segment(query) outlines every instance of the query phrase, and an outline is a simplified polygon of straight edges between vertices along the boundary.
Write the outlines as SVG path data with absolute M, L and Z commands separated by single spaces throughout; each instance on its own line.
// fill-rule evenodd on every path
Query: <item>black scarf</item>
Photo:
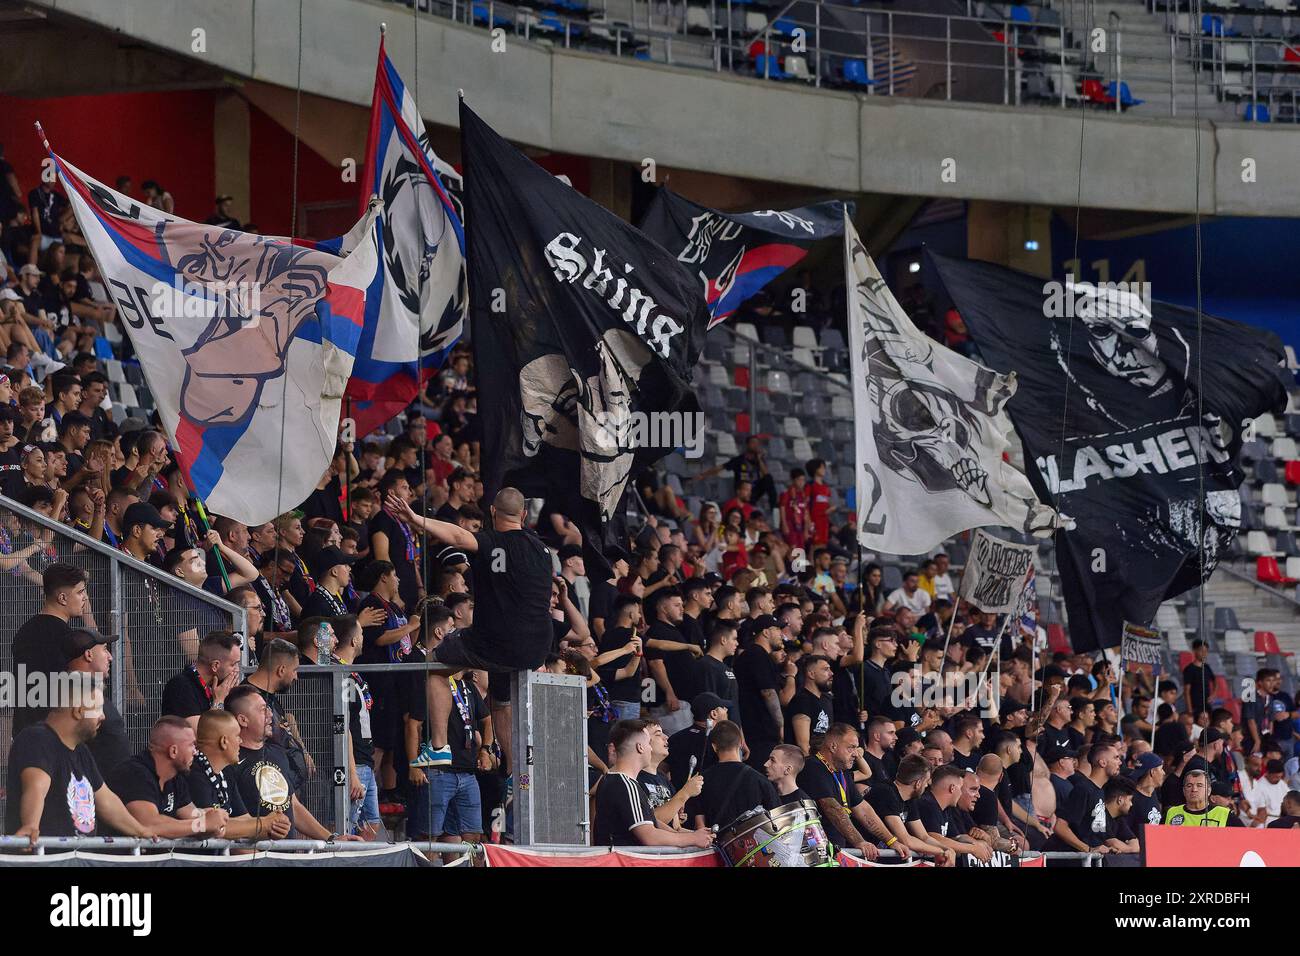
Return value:
M 228 783 L 223 774 L 215 772 L 205 754 L 200 749 L 195 750 L 194 762 L 201 768 L 213 790 L 215 802 L 214 806 L 229 812 L 231 808 Z

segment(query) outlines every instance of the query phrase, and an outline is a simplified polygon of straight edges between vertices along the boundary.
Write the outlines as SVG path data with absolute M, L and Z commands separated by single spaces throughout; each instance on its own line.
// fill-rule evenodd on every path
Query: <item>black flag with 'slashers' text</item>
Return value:
M 701 287 L 690 273 L 651 239 L 538 166 L 502 138 L 461 101 L 460 113 L 463 148 L 472 333 L 483 438 L 483 479 L 489 499 L 502 486 L 513 485 L 577 522 L 589 546 L 587 555 L 601 566 L 602 525 L 614 518 L 630 476 L 676 447 L 671 421 L 699 411 L 689 384 L 709 319 Z
M 1076 529 L 1056 533 L 1056 551 L 1068 613 L 1071 640 L 1076 652 L 1120 645 L 1125 620 L 1148 624 L 1162 601 L 1198 586 L 1209 576 L 1242 524 L 1238 489 L 1245 475 L 1238 461 L 1246 423 L 1267 411 L 1280 411 L 1287 400 L 1283 345 L 1273 333 L 1202 313 L 1199 328 L 1196 311 L 1151 300 L 1148 285 L 1051 282 L 984 262 L 956 260 L 933 254 L 929 257 L 987 364 L 1002 373 L 1016 371 L 1020 388 L 1006 407 L 1025 448 L 1026 471 L 1040 497 L 1076 521 Z

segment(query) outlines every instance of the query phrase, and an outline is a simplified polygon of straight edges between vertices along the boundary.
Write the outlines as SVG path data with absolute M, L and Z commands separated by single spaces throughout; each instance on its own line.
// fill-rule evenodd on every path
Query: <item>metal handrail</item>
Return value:
M 732 337 L 733 341 L 743 342 L 758 352 L 773 355 L 780 357 L 782 363 L 793 365 L 801 371 L 809 372 L 820 376 L 829 384 L 851 394 L 852 390 L 851 384 L 847 381 L 843 382 L 836 378 L 827 370 L 808 365 L 791 358 L 780 349 L 769 345 L 756 339 L 741 335 L 735 330 L 723 322 L 710 330 L 710 335 L 721 330 Z M 751 382 L 754 377 L 751 372 Z
M 206 850 L 252 850 L 258 852 L 335 852 L 352 853 L 381 850 L 413 849 L 425 852 L 482 856 L 483 848 L 481 844 L 408 841 L 392 843 L 295 839 L 253 841 L 221 839 L 149 839 L 134 837 L 47 837 L 37 838 L 35 850 L 38 856 L 49 850 L 61 852 L 125 849 L 134 851 L 134 856 L 149 850 L 191 851 Z M 0 850 L 31 850 L 31 841 L 26 837 L 0 835 Z
M 1293 605 L 1300 611 L 1300 599 L 1285 591 L 1276 590 L 1225 563 L 1221 562 L 1216 568 L 1232 577 L 1250 584 L 1257 589 L 1271 596 L 1279 598 L 1283 601 Z

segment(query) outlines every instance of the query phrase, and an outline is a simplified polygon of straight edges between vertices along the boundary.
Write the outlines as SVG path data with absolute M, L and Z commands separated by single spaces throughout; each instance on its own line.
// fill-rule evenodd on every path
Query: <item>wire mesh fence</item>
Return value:
M 116 637 L 107 690 L 123 715 L 129 747 L 133 752 L 146 746 L 149 728 L 161 714 L 161 695 L 166 682 L 194 659 L 202 635 L 213 629 L 244 630 L 244 609 L 186 584 L 9 499 L 0 496 L 0 671 L 16 690 L 12 640 L 18 628 L 41 609 L 43 598 L 41 572 L 58 561 L 84 570 L 88 579 L 89 613 L 70 622 L 75 627 L 86 627 Z M 7 780 L 9 751 L 12 740 L 14 700 L 0 700 L 0 781 Z M 0 788 L 0 820 L 8 795 Z

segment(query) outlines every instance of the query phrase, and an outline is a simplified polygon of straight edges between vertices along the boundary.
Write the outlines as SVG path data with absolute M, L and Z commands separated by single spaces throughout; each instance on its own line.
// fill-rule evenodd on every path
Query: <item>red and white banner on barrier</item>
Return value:
M 1218 828 L 1148 825 L 1145 830 L 1146 848 L 1146 866 L 1151 867 L 1300 867 L 1300 831 L 1292 829 Z
M 868 861 L 848 854 L 841 851 L 837 856 L 836 860 L 841 867 L 860 868 L 888 868 L 892 869 L 917 867 L 926 868 L 933 868 L 934 864 L 928 861 L 909 860 L 905 862 L 882 862 Z
M 511 846 L 485 845 L 487 866 L 510 867 L 716 867 L 721 865 L 717 853 L 712 850 L 701 850 L 695 853 L 666 855 L 641 853 L 629 848 L 584 848 L 568 850 L 543 850 Z

